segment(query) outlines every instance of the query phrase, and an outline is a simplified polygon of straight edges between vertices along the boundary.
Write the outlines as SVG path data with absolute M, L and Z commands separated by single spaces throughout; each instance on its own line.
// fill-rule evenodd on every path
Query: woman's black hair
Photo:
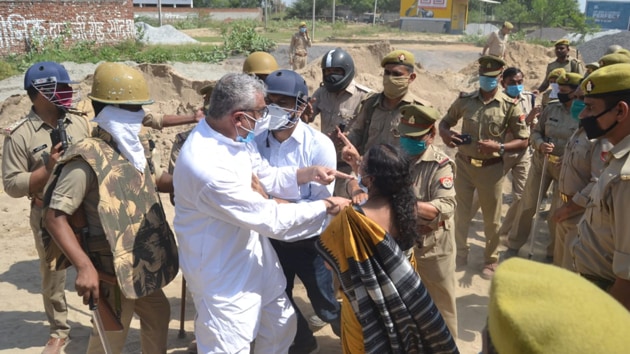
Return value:
M 365 167 L 364 172 L 373 178 L 373 184 L 378 194 L 389 199 L 391 204 L 395 226 L 398 231 L 398 235 L 395 239 L 402 250 L 406 250 L 412 247 L 415 241 L 418 237 L 417 231 L 416 200 L 412 187 L 412 181 L 410 171 L 410 161 L 406 155 L 399 149 L 389 144 L 380 144 L 371 147 L 366 155 Z

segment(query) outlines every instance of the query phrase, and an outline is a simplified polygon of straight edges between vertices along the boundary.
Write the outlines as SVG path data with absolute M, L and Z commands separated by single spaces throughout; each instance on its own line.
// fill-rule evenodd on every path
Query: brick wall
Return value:
M 114 42 L 130 38 L 135 38 L 135 29 L 133 19 L 133 1 L 121 0 L 59 0 L 7 1 L 0 1 L 0 55 L 5 55 L 13 53 L 23 53 L 30 47 L 43 40 L 57 38 L 67 33 L 69 43 L 80 41 L 94 41 L 99 44 Z

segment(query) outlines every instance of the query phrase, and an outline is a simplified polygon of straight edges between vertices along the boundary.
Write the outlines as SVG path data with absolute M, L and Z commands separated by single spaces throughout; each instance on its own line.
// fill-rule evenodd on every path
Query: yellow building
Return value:
M 401 30 L 406 31 L 429 32 L 462 33 L 466 27 L 468 8 L 468 0 L 401 0 L 400 12 L 401 26 Z

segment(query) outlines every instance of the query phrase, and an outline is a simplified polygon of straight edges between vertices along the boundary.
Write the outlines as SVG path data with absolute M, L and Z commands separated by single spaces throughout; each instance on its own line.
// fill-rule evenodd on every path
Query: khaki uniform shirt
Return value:
M 561 156 L 564 154 L 565 148 L 569 139 L 578 128 L 578 121 L 572 118 L 570 111 L 565 108 L 561 102 L 552 102 L 544 109 L 539 118 L 538 124 L 532 129 L 531 142 L 533 147 L 539 154 L 539 148 L 542 143 L 549 142 L 554 144 L 554 148 L 550 155 Z
M 16 127 L 7 133 L 4 142 L 2 161 L 2 173 L 4 190 L 12 197 L 17 198 L 25 196 L 42 198 L 43 190 L 37 192 L 33 195 L 29 194 L 29 182 L 32 172 L 48 162 L 52 145 L 50 134 L 53 128 L 38 117 L 32 109 L 25 119 Z M 65 120 L 66 131 L 70 145 L 90 135 L 90 125 L 85 118 L 73 115 L 66 115 Z
M 498 57 L 503 58 L 507 44 L 509 36 L 508 34 L 502 35 L 499 30 L 491 33 L 488 38 L 486 44 L 488 47 L 488 54 Z
M 550 72 L 558 68 L 563 68 L 567 73 L 571 72 L 580 74 L 584 74 L 584 68 L 581 61 L 567 57 L 567 60 L 563 62 L 559 62 L 555 60 L 547 65 L 546 71 L 543 84 L 541 86 L 547 87 L 549 85 L 548 78 Z
M 295 55 L 300 56 L 307 56 L 307 48 L 311 47 L 312 43 L 310 37 L 307 37 L 298 31 L 292 36 L 289 49 L 289 54 L 291 58 Z
M 337 126 L 343 123 L 347 132 L 350 129 L 361 103 L 366 97 L 371 90 L 364 86 L 358 84 L 353 80 L 345 89 L 338 92 L 330 92 L 323 86 L 318 88 L 313 95 L 314 100 L 313 107 L 313 117 L 320 113 L 321 125 L 321 132 L 325 134 L 334 133 Z
M 630 208 L 630 136 L 627 136 L 612 148 L 608 155 L 609 162 L 591 191 L 589 201 L 583 217 L 578 224 L 578 240 L 573 249 L 576 270 L 580 273 L 598 277 L 607 280 L 614 281 L 617 277 L 630 281 L 630 218 L 627 213 Z
M 439 210 L 439 215 L 433 220 L 418 219 L 418 224 L 428 226 L 434 231 L 422 235 L 423 243 L 417 246 L 432 246 L 427 243 L 433 243 L 445 233 L 452 232 L 454 225 L 454 221 L 453 217 L 456 204 L 455 197 L 455 190 L 453 187 L 453 182 L 455 170 L 455 165 L 446 154 L 430 144 L 427 149 L 412 166 L 413 189 L 416 198 L 420 201 L 429 203 Z
M 62 211 L 68 215 L 73 215 L 78 208 L 83 204 L 90 235 L 104 235 L 104 233 L 98 213 L 99 194 L 98 181 L 96 175 L 90 165 L 82 159 L 75 159 L 68 162 L 61 171 L 58 181 L 52 194 L 49 206 L 50 208 Z
M 563 158 L 558 185 L 559 192 L 572 197 L 572 202 L 586 209 L 590 192 L 599 177 L 604 166 L 604 162 L 601 145 L 598 140 L 589 140 L 586 135 L 583 129 L 579 128 L 572 136 L 567 144 Z
M 525 139 L 529 138 L 529 131 L 523 114 L 519 105 L 514 105 L 514 100 L 498 89 L 495 95 L 489 102 L 484 103 L 480 92 L 462 93 L 451 106 L 443 119 L 451 127 L 455 126 L 461 118 L 462 120 L 461 134 L 471 134 L 472 140 L 471 144 L 459 145 L 457 150 L 466 156 L 477 159 L 487 159 L 499 157 L 499 153 L 483 154 L 477 150 L 477 142 L 487 139 L 504 142 L 506 133 L 510 132 L 514 138 Z M 512 106 L 514 107 L 508 117 Z
M 387 143 L 395 146 L 399 146 L 399 137 L 398 126 L 401 116 L 399 108 L 404 105 L 413 103 L 427 106 L 431 106 L 425 101 L 420 99 L 409 92 L 402 98 L 400 103 L 393 109 L 386 109 L 382 107 L 383 93 L 378 93 L 374 103 L 370 105 L 370 96 L 364 100 L 353 125 L 348 134 L 348 138 L 357 149 L 362 156 L 369 148 L 377 144 Z M 367 116 L 371 113 L 371 117 Z

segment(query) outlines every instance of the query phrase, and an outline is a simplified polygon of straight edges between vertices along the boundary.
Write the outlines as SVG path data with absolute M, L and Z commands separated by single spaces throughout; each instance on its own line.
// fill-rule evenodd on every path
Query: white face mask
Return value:
M 145 115 L 144 109 L 134 112 L 122 109 L 112 105 L 108 105 L 93 119 L 99 126 L 110 134 L 117 145 L 122 155 L 130 161 L 139 172 L 144 173 L 144 169 L 146 164 L 146 158 L 143 147 L 138 136 L 142 126 L 142 121 Z
M 270 119 L 269 120 L 269 130 L 275 131 L 280 130 L 284 130 L 292 128 L 298 123 L 298 117 L 300 116 L 300 112 L 294 109 L 292 110 L 283 108 L 275 104 L 268 105 Z
M 558 98 L 559 86 L 557 83 L 551 83 L 550 85 L 551 89 L 550 96 L 548 96 L 552 99 L 556 99 Z
M 247 114 L 248 113 L 243 113 L 246 117 L 248 121 L 249 125 L 249 129 L 244 125 L 246 124 L 241 124 L 241 128 L 257 136 L 257 135 L 268 130 L 270 116 L 268 110 L 261 118 L 257 120 L 253 117 Z M 251 128 L 252 121 L 255 127 Z

